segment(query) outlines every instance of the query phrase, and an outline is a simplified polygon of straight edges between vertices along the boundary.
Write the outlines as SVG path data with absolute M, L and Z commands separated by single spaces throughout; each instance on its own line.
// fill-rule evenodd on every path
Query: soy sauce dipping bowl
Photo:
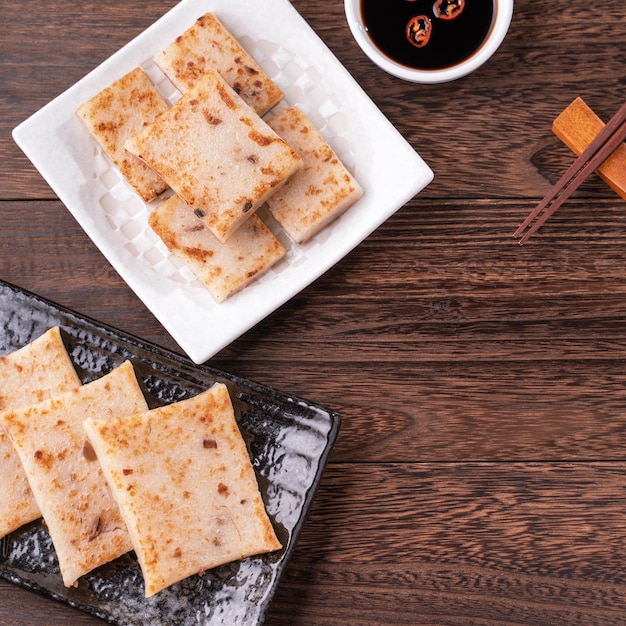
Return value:
M 483 65 L 496 51 L 503 41 L 508 31 L 513 15 L 514 0 L 493 0 L 494 8 L 494 14 L 491 26 L 482 42 L 475 51 L 462 60 L 441 69 L 417 69 L 396 61 L 380 49 L 372 39 L 364 22 L 361 7 L 362 0 L 344 0 L 345 13 L 350 30 L 357 43 L 366 55 L 377 65 L 389 74 L 408 81 L 418 83 L 441 83 L 455 80 L 467 75 Z M 416 12 L 420 11 L 417 3 L 410 3 L 416 5 Z M 484 0 L 466 0 L 466 2 L 479 1 L 484 2 Z M 390 0 L 379 0 L 384 3 Z M 437 0 L 432 0 L 433 5 Z

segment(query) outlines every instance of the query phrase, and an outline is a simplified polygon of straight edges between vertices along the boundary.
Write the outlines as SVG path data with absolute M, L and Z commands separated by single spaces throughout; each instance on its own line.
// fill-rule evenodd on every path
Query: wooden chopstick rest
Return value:
M 587 148 L 603 128 L 605 124 L 581 98 L 577 97 L 553 122 L 552 131 L 568 148 L 578 156 Z M 626 145 L 622 144 L 594 171 L 621 197 L 626 200 Z
M 514 234 L 515 237 L 520 237 L 519 244 L 523 245 L 533 233 L 537 231 L 554 212 L 572 195 L 591 173 L 595 172 L 619 146 L 623 145 L 626 138 L 626 103 L 624 103 L 576 159 L 535 208 L 520 225 Z

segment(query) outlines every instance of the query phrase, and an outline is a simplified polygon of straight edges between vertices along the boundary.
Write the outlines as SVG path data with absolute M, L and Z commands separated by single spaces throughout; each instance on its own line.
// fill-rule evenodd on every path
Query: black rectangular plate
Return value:
M 54 548 L 42 520 L 29 524 L 0 540 L 0 577 L 38 592 L 119 626 L 224 625 L 257 626 L 261 623 L 295 544 L 338 432 L 340 419 L 337 413 L 303 400 L 207 366 L 198 366 L 177 355 L 87 318 L 0 280 L 0 355 L 9 353 L 31 342 L 52 326 L 59 326 L 69 354 L 83 383 L 92 382 L 127 360 L 132 362 L 150 408 L 192 397 L 216 382 L 223 382 L 229 389 L 239 426 L 246 441 L 268 513 L 283 547 L 280 551 L 231 563 L 188 578 L 146 599 L 141 571 L 132 552 L 81 578 L 76 588 L 63 587 Z

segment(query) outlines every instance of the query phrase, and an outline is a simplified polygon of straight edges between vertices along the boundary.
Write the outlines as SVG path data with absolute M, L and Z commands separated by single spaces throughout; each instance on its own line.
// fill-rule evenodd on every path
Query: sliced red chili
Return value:
M 433 7 L 433 11 L 436 17 L 443 20 L 452 20 L 459 16 L 465 7 L 465 0 L 436 0 L 436 1 Z
M 428 42 L 430 38 L 432 30 L 432 23 L 429 17 L 425 15 L 419 15 L 410 19 L 406 27 L 406 35 L 409 42 L 414 46 L 418 48 L 424 47 Z

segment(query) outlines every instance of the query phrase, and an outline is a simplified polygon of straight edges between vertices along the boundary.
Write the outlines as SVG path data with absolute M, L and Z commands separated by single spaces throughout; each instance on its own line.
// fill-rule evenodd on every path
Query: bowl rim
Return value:
M 344 9 L 349 28 L 356 42 L 369 59 L 382 69 L 392 75 L 411 82 L 422 83 L 438 83 L 452 81 L 467 75 L 483 65 L 496 51 L 502 43 L 508 31 L 513 16 L 514 0 L 494 0 L 496 16 L 489 34 L 481 46 L 468 59 L 451 67 L 437 70 L 422 70 L 410 68 L 394 61 L 383 53 L 372 41 L 368 35 L 364 26 L 360 10 L 361 0 L 344 0 Z

